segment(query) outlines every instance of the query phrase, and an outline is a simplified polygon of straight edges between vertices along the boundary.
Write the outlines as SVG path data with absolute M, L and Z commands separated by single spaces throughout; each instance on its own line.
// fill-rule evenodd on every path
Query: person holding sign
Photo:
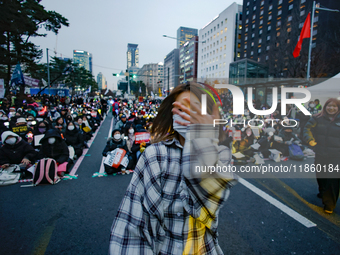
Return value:
M 171 93 L 163 102 L 153 123 L 151 134 L 153 138 L 153 144 L 146 148 L 139 159 L 132 178 L 113 223 L 111 231 L 109 254 L 223 254 L 218 242 L 218 217 L 220 208 L 229 196 L 229 190 L 236 181 L 236 176 L 231 173 L 202 172 L 196 171 L 197 167 L 217 166 L 226 167 L 231 163 L 230 151 L 226 146 L 218 146 L 221 127 L 213 127 L 213 119 L 220 119 L 218 107 L 207 93 L 207 114 L 202 116 L 200 97 L 206 92 L 200 89 L 199 85 L 182 84 L 174 88 Z
M 124 156 L 128 151 L 128 150 L 125 139 L 122 139 L 122 134 L 120 130 L 121 129 L 114 129 L 112 132 L 112 137 L 108 138 L 108 139 L 107 143 L 102 153 L 103 157 L 108 157 L 110 153 L 116 149 L 122 149 L 125 151 Z M 104 167 L 107 174 L 111 174 L 119 172 L 121 169 L 122 174 L 126 174 L 125 173 L 129 174 L 129 171 L 126 171 L 126 167 L 122 167 L 120 164 L 116 164 L 119 166 L 116 168 L 112 167 L 112 165 L 105 164 L 105 161 L 104 163 Z

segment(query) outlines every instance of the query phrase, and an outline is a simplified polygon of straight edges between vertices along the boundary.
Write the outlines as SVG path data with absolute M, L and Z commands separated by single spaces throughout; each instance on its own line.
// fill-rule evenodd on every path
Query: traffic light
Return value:
M 111 75 L 118 77 L 120 76 L 119 73 L 114 73 Z

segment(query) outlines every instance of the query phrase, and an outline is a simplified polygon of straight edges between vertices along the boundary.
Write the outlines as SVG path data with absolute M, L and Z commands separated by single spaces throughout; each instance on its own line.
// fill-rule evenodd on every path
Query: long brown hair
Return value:
M 321 112 L 314 115 L 317 119 L 318 118 L 323 116 L 330 117 L 326 110 L 327 105 L 333 102 L 334 103 L 337 105 L 338 109 L 337 113 L 335 114 L 333 119 L 332 122 L 340 113 L 340 101 L 335 98 L 331 98 L 327 100 L 323 107 Z
M 204 90 L 200 89 L 201 86 L 196 83 L 192 82 L 185 84 L 181 84 L 174 88 L 170 95 L 164 99 L 158 110 L 158 114 L 154 120 L 151 130 L 152 143 L 155 143 L 163 141 L 170 140 L 174 138 L 179 138 L 179 134 L 173 128 L 173 120 L 172 115 L 173 104 L 176 100 L 179 95 L 184 92 L 191 92 L 200 100 L 202 94 L 206 94 Z M 212 114 L 214 103 L 213 99 L 207 94 L 207 113 Z

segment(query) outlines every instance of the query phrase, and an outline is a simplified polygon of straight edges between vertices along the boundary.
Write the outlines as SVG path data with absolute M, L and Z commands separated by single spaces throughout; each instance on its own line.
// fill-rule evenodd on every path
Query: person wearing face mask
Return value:
M 124 130 L 125 126 L 127 123 L 127 118 L 125 114 L 124 113 L 121 117 L 121 119 L 116 123 L 115 128 L 115 129 L 119 129 L 122 133 L 122 130 Z
M 122 138 L 122 134 L 120 130 L 118 129 L 116 129 L 112 131 L 112 137 L 108 138 L 107 144 L 106 145 L 102 153 L 102 155 L 106 157 L 108 154 L 110 152 L 118 148 L 124 149 L 126 152 L 126 154 L 128 154 L 128 150 L 125 139 Z M 124 170 L 126 169 L 121 166 L 117 169 L 106 165 L 104 163 L 105 170 L 107 174 L 111 174 L 119 172 L 121 170 L 124 175 L 126 173 L 129 174 L 128 170 L 127 172 Z
M 63 163 L 68 162 L 69 156 L 69 152 L 68 147 L 66 143 L 62 138 L 58 130 L 54 129 L 49 129 L 45 134 L 45 136 L 41 139 L 41 143 L 42 145 L 40 150 L 38 154 L 38 159 L 47 158 L 51 158 L 55 160 L 56 160 L 58 166 Z
M 127 169 L 134 169 L 136 165 L 137 161 L 137 153 L 140 149 L 140 144 L 137 144 L 135 141 L 135 130 L 132 123 L 128 123 L 125 128 L 124 134 L 125 134 L 127 148 L 129 153 L 129 163 L 127 167 Z
M 69 122 L 66 129 L 64 138 L 65 138 L 66 143 L 68 146 L 72 146 L 75 152 L 75 155 L 79 158 L 82 154 L 82 153 L 84 142 L 83 138 L 81 134 L 77 128 L 75 127 L 75 123 L 73 122 Z
M 42 121 L 38 123 L 36 128 L 35 129 L 33 135 L 34 133 L 34 140 L 36 136 L 37 137 L 38 137 L 45 134 L 47 130 L 49 130 L 48 124 L 44 121 Z M 40 148 L 41 145 L 38 146 L 34 145 L 35 150 L 36 149 Z
M 66 129 L 66 123 L 65 125 L 64 120 L 62 117 L 58 117 L 60 118 L 57 118 L 55 122 L 52 124 L 53 128 L 59 131 L 61 133 L 59 134 L 64 134 Z
M 207 115 L 201 115 L 201 95 L 206 92 L 200 89 L 200 84 L 180 84 L 174 88 L 168 97 L 164 99 L 152 126 L 151 131 L 153 142 L 142 154 L 138 161 L 132 178 L 111 228 L 109 254 L 223 254 L 218 242 L 218 222 L 220 208 L 227 199 L 230 193 L 229 189 L 235 184 L 237 177 L 231 173 L 224 174 L 208 172 L 204 173 L 195 171 L 197 166 L 227 166 L 231 163 L 230 150 L 224 146 L 218 146 L 219 138 L 222 138 L 222 126 L 213 127 L 213 120 L 221 118 L 218 107 L 207 93 Z
M 283 127 L 280 131 L 278 135 L 280 138 L 281 136 L 282 141 L 280 140 L 273 142 L 273 149 L 275 149 L 279 150 L 282 154 L 284 156 L 289 156 L 289 146 L 294 143 L 300 145 L 302 143 L 300 139 L 296 136 L 294 132 L 294 128 L 290 127 Z M 291 125 L 294 123 L 290 123 L 286 122 L 286 125 Z M 304 149 L 302 145 L 301 147 L 302 151 Z
M 340 101 L 334 98 L 327 100 L 321 112 L 310 118 L 310 119 L 304 127 L 303 138 L 312 148 L 315 153 L 315 166 L 319 165 L 322 169 L 326 171 L 316 172 L 316 175 L 319 191 L 317 195 L 321 199 L 324 206 L 324 212 L 328 214 L 332 213 L 336 205 L 339 196 L 340 180 L 340 175 L 338 171 L 331 171 L 330 163 L 332 164 L 334 169 L 340 166 Z
M 22 164 L 23 168 L 21 169 L 26 169 L 29 165 L 35 161 L 37 154 L 33 147 L 23 140 L 16 134 L 10 131 L 5 131 L 1 136 L 1 140 L 3 145 L 0 149 L 0 165 L 2 168 L 6 168 L 13 164 Z M 23 172 L 26 174 L 26 171 Z
M 4 113 L 0 118 L 0 136 L 3 132 L 7 131 L 11 130 L 9 128 L 9 123 L 8 118 Z

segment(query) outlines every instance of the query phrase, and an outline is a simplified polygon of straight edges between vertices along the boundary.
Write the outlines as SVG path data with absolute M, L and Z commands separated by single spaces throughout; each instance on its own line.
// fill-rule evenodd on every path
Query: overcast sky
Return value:
M 62 56 L 72 58 L 73 50 L 84 50 L 93 54 L 93 74 L 96 78 L 99 72 L 103 73 L 108 82 L 108 88 L 112 90 L 114 82 L 116 84 L 118 79 L 111 75 L 126 69 L 126 52 L 128 43 L 134 43 L 139 45 L 139 68 L 145 64 L 163 62 L 165 56 L 176 47 L 176 40 L 162 37 L 163 34 L 175 37 L 178 28 L 182 26 L 200 29 L 230 5 L 234 2 L 242 5 L 243 0 L 216 0 L 212 1 L 202 0 L 191 0 L 185 1 L 175 0 L 171 1 L 151 0 L 95 0 L 42 0 L 41 4 L 48 10 L 54 10 L 68 19 L 70 26 L 61 28 L 57 36 L 50 32 L 45 38 L 35 38 L 31 40 L 45 52 L 41 62 L 46 62 L 46 48 L 50 49 L 49 55 L 53 57 L 56 48 L 58 58 Z

